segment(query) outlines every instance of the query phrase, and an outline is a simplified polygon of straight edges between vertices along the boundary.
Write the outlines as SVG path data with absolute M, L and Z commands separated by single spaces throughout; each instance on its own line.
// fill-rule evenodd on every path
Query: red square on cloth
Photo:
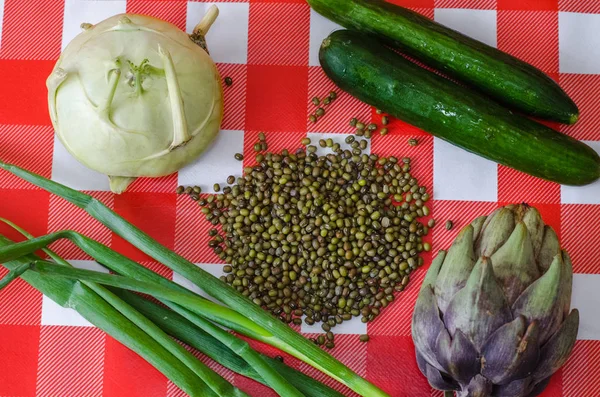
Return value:
M 305 4 L 305 0 L 249 0 L 251 4 L 252 3 L 292 3 Z M 249 1 L 247 0 L 232 0 L 235 1 Z
M 300 131 L 296 132 L 272 133 L 265 133 L 266 139 L 268 146 L 267 152 L 279 153 L 286 148 L 290 153 L 294 153 L 298 148 L 302 147 L 301 140 L 307 136 L 306 132 Z M 246 131 L 244 134 L 244 167 L 256 165 L 256 155 L 260 153 L 267 153 L 265 152 L 260 152 L 258 153 L 254 151 L 254 145 L 259 142 L 258 137 L 259 131 Z M 316 141 L 311 144 L 316 144 Z
M 564 367 L 553 374 L 548 384 L 540 396 L 543 397 L 562 397 L 571 396 L 564 391 L 563 380 Z M 576 394 L 572 396 L 577 396 Z
M 578 340 L 571 356 L 562 370 L 563 374 L 563 396 L 567 397 L 592 396 L 600 389 L 600 365 L 598 365 L 600 354 L 600 341 L 594 340 Z
M 556 183 L 550 182 L 524 173 L 502 165 L 498 165 L 498 200 L 504 202 L 526 202 L 530 204 L 545 203 L 549 203 L 560 204 L 560 185 Z
M 222 82 L 227 77 L 231 78 L 233 82 L 231 86 L 226 86 L 223 82 L 224 108 L 224 117 L 221 128 L 225 130 L 243 130 L 245 125 L 246 100 L 247 82 L 247 66 L 244 64 L 231 64 L 219 63 L 217 65 Z
M 148 15 L 164 20 L 173 24 L 182 30 L 186 31 L 186 24 L 187 2 L 180 0 L 173 0 L 169 1 L 163 0 L 128 0 L 126 9 L 127 13 L 132 13 Z
M 43 397 L 68 396 L 98 396 L 102 394 L 103 362 L 105 347 L 105 333 L 98 328 L 90 327 L 42 326 L 40 334 L 38 372 L 36 392 L 36 396 Z
M 248 39 L 248 64 L 277 65 L 294 65 L 298 66 L 307 65 L 308 61 L 310 16 L 310 9 L 308 4 L 285 4 L 251 3 L 250 7 Z
M 174 192 L 178 184 L 178 179 L 176 173 L 173 174 L 156 178 L 138 178 L 128 187 L 127 192 L 153 193 L 170 193 Z
M 573 265 L 573 273 L 585 273 L 600 274 L 600 239 L 597 238 L 600 236 L 600 206 L 596 205 L 580 204 L 582 205 L 564 204 L 561 207 L 561 227 L 562 247 L 570 254 Z M 586 225 L 586 229 L 585 234 L 582 234 L 581 225 Z
M 334 83 L 327 77 L 321 67 L 310 67 L 308 76 L 307 115 L 314 114 L 319 107 L 323 107 L 326 113 L 324 116 L 320 117 L 316 123 L 311 122 L 306 116 L 307 130 L 313 132 L 329 132 L 352 133 L 356 130 L 350 126 L 349 122 L 352 118 L 356 118 L 364 123 L 369 123 L 371 120 L 371 107 L 336 87 Z M 322 104 L 316 107 L 311 100 L 315 97 L 319 98 L 321 101 L 327 97 L 331 91 L 335 92 L 338 97 L 328 105 Z
M 38 362 L 38 344 L 40 336 L 40 328 L 37 326 L 26 326 L 0 325 L 0 395 L 5 396 L 21 396 L 32 397 L 36 395 L 36 382 Z
M 554 11 L 558 10 L 558 4 L 560 0 L 497 0 L 497 6 L 498 10 L 515 10 L 548 11 Z
M 560 84 L 577 105 L 580 111 L 580 120 L 573 126 L 560 125 L 560 131 L 580 140 L 600 140 L 600 111 L 600 96 L 595 94 L 600 92 L 600 75 L 592 74 L 560 74 Z
M 50 200 L 48 216 L 48 232 L 55 232 L 68 229 L 77 231 L 109 247 L 112 239 L 112 232 L 98 221 L 94 219 L 83 210 L 61 198 L 56 196 L 50 196 Z M 92 259 L 69 240 L 58 240 L 50 246 L 57 254 L 68 260 L 87 260 Z M 110 192 L 103 192 L 96 191 L 92 192 L 86 192 L 103 203 L 110 208 L 114 209 L 114 195 Z
M 347 366 L 360 376 L 365 377 L 367 374 L 367 355 L 368 343 L 360 342 L 358 335 L 352 334 L 335 334 L 334 328 L 335 340 L 335 346 L 332 350 L 325 349 L 327 352 Z M 346 396 L 351 397 L 359 397 L 359 395 L 351 390 L 346 386 L 336 381 L 319 371 L 305 363 L 300 362 L 299 367 L 300 370 L 309 376 L 331 387 Z M 308 335 L 313 338 L 318 337 L 317 334 Z
M 559 4 L 559 10 L 566 12 L 591 13 L 600 13 L 600 2 L 593 0 L 558 0 Z
M 413 9 L 418 8 L 425 9 L 430 8 L 434 8 L 434 0 L 389 0 L 390 3 L 398 5 L 404 7 Z
M 248 65 L 248 77 L 246 111 L 246 130 L 269 131 L 306 131 L 306 120 L 307 116 L 305 107 L 308 87 L 307 82 L 308 66 L 282 66 Z
M 546 73 L 557 73 L 559 63 L 558 52 L 558 13 L 554 11 L 503 11 L 498 11 L 497 20 L 498 49 L 506 52 L 533 65 Z
M 407 336 L 372 336 L 367 344 L 367 379 L 371 381 L 377 385 L 391 396 L 431 397 L 431 389 L 426 378 L 420 372 L 416 363 L 414 346 L 411 338 Z
M 435 225 L 432 232 L 433 246 L 437 252 L 438 249 L 448 250 L 460 230 L 473 221 L 476 217 L 489 214 L 500 205 L 495 202 L 479 202 L 465 201 L 443 200 L 436 200 L 435 205 L 434 216 L 436 220 L 436 227 Z M 453 226 L 451 230 L 446 230 L 445 223 L 449 220 L 453 221 Z
M 143 359 L 137 354 L 108 335 L 106 339 L 105 347 L 103 387 L 102 396 L 107 397 L 119 397 L 123 396 L 132 397 L 165 397 L 167 390 L 167 378 Z
M 4 0 L 4 13 L 2 31 L 2 40 L 0 50 L 0 59 L 47 60 L 56 60 L 60 56 L 64 10 L 64 1 L 15 0 Z M 23 81 L 14 80 L 18 84 Z
M 234 380 L 233 385 L 246 393 L 250 396 L 271 397 L 277 397 L 278 395 L 276 392 L 266 386 L 251 379 L 237 374 L 234 374 Z
M 48 219 L 49 193 L 39 190 L 3 190 L 1 194 L 2 200 L 0 207 L 0 217 L 4 218 L 16 224 L 35 236 L 46 235 Z M 0 223 L 0 234 L 14 241 L 21 241 L 25 238 L 13 229 L 1 222 Z
M 12 282 L 0 292 L 0 324 L 5 325 L 39 325 L 41 320 L 42 306 L 42 294 L 21 279 L 17 279 Z M 0 279 L 8 273 L 8 269 L 0 265 Z M 2 333 L 0 330 L 0 339 Z M 0 385 L 0 393 L 2 392 Z
M 372 322 L 368 323 L 368 334 L 371 336 L 402 336 L 411 337 L 411 322 L 414 309 L 414 305 L 417 299 L 421 285 L 431 261 L 431 259 L 425 261 L 425 266 L 410 274 L 410 281 L 407 287 L 404 291 L 394 293 L 395 301 L 382 310 L 380 315 Z
M 127 220 L 143 230 L 156 240 L 170 249 L 174 248 L 175 221 L 176 205 L 176 197 L 175 193 L 156 193 L 150 194 L 144 193 L 126 192 L 122 194 L 114 197 L 114 209 Z M 112 242 L 112 248 L 134 260 L 138 261 L 145 260 L 151 260 L 148 256 L 136 248 L 119 236 L 113 233 Z
M 411 175 L 417 179 L 420 186 L 425 186 L 431 197 L 433 188 L 433 136 L 427 136 L 417 137 L 418 143 L 416 146 L 409 145 L 408 140 L 414 136 L 410 135 L 398 135 L 400 134 L 381 136 L 377 131 L 373 136 L 371 143 L 371 151 L 381 156 L 394 156 L 400 160 L 404 157 L 411 158 Z
M 193 263 L 225 263 L 214 252 L 212 248 L 208 246 L 208 242 L 213 238 L 208 235 L 209 229 L 216 228 L 210 222 L 205 219 L 205 215 L 201 213 L 201 208 L 198 203 L 192 200 L 186 195 L 181 195 L 177 197 L 176 210 L 176 222 L 174 246 L 177 253 Z M 218 231 L 221 227 L 216 227 Z
M 0 86 L 4 92 L 0 97 L 0 124 L 33 125 L 51 125 L 48 109 L 46 81 L 54 65 L 55 61 L 24 61 L 4 60 L 0 59 Z M 0 44 L 4 48 L 4 35 Z M 7 31 L 5 26 L 3 32 Z
M 435 0 L 435 8 L 450 8 L 473 9 L 495 9 L 497 4 L 496 0 Z
M 54 131 L 51 126 L 39 125 L 0 125 L 0 160 L 14 164 L 48 178 L 51 176 L 52 170 L 53 139 Z M 7 189 L 37 189 L 32 185 L 25 181 L 1 169 L 0 174 L 0 188 Z

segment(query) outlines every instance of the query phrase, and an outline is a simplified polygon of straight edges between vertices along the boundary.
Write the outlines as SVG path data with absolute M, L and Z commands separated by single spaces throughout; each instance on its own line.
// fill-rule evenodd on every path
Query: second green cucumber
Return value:
M 319 55 L 321 64 L 326 74 L 341 88 L 359 99 L 453 144 L 497 162 L 538 177 L 568 185 L 586 185 L 600 178 L 600 157 L 592 148 L 570 137 L 520 115 L 515 114 L 492 100 L 468 88 L 462 87 L 453 82 L 420 67 L 388 48 L 376 39 L 357 32 L 337 31 L 330 35 L 322 44 Z

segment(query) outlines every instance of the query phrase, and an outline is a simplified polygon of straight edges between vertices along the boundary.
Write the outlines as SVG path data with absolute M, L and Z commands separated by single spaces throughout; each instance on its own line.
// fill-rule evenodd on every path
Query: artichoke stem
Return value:
M 452 391 L 444 391 L 444 397 L 454 397 L 454 392 Z
M 192 139 L 192 137 L 187 128 L 187 123 L 183 104 L 183 100 L 173 61 L 169 52 L 159 45 L 158 50 L 164 64 L 164 68 L 170 102 L 171 106 L 173 129 L 173 140 L 169 150 L 170 151 L 182 146 Z
M 208 32 L 210 28 L 218 16 L 219 14 L 219 10 L 216 5 L 211 5 L 204 16 L 201 21 L 197 24 L 193 30 L 193 34 L 205 36 Z

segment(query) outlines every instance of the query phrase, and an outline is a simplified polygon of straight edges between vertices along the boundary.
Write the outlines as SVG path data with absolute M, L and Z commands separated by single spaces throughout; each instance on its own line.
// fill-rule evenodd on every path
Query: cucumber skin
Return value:
M 508 107 L 532 116 L 568 124 L 574 124 L 580 115 L 576 105 L 557 83 L 537 68 L 506 53 L 437 23 L 411 10 L 379 0 L 307 0 L 314 10 L 329 19 L 347 28 L 377 35 L 380 39 L 385 40 L 407 54 L 475 88 Z
M 567 185 L 586 185 L 600 178 L 600 158 L 594 150 L 585 144 L 525 117 L 514 113 L 486 97 L 418 66 L 386 47 L 374 37 L 367 37 L 363 33 L 341 30 L 333 33 L 323 41 L 319 55 L 321 64 L 328 77 L 342 89 L 361 100 L 455 145 L 489 159 L 537 177 Z

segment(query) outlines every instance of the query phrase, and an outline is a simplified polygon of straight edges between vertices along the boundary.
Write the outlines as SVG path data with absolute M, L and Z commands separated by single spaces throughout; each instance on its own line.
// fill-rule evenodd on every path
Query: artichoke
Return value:
M 412 321 L 412 330 L 418 366 L 433 388 L 449 391 L 456 391 L 458 396 L 530 397 L 538 395 L 547 385 L 551 376 L 566 362 L 575 344 L 579 322 L 579 315 L 576 309 L 570 311 L 572 284 L 572 265 L 568 254 L 560 248 L 558 237 L 552 228 L 544 223 L 538 211 L 529 205 L 521 204 L 499 208 L 488 216 L 479 217 L 461 231 L 448 251 L 440 251 L 433 261 L 420 290 Z

